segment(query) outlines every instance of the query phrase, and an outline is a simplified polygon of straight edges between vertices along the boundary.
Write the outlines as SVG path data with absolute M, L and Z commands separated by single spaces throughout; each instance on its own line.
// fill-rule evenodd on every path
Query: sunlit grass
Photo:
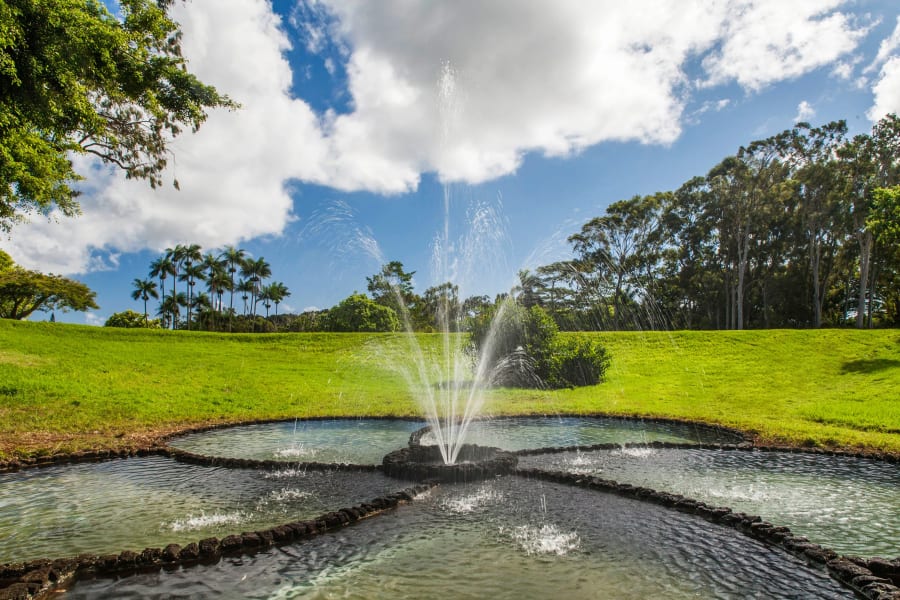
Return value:
M 146 443 L 162 433 L 212 423 L 319 416 L 409 416 L 421 413 L 401 373 L 408 363 L 407 343 L 400 335 L 340 334 L 228 335 L 198 333 L 109 329 L 60 324 L 0 321 L 0 455 L 5 458 L 92 448 L 120 448 Z M 900 331 L 781 331 L 610 333 L 596 334 L 610 350 L 612 364 L 606 382 L 598 386 L 559 391 L 497 390 L 488 393 L 487 412 L 498 414 L 604 413 L 682 418 L 733 426 L 758 435 L 762 441 L 822 446 L 865 447 L 900 454 Z M 437 352 L 438 336 L 421 335 L 426 353 Z

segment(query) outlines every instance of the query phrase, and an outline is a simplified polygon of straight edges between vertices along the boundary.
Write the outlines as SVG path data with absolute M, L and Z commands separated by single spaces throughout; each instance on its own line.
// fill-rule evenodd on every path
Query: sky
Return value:
M 144 307 L 130 298 L 134 278 L 147 279 L 150 262 L 174 244 L 197 243 L 212 253 L 231 243 L 270 263 L 274 280 L 284 282 L 291 292 L 279 312 L 327 308 L 366 286 L 366 279 L 388 261 L 399 259 L 414 276 L 417 291 L 450 279 L 459 285 L 461 296 L 507 291 L 519 270 L 570 257 L 568 236 L 614 201 L 676 188 L 745 145 L 806 121 L 816 125 L 845 118 L 851 134 L 866 133 L 885 113 L 900 112 L 900 4 L 895 0 L 597 0 L 380 0 L 194 0 L 175 4 L 171 11 L 184 30 L 183 51 L 193 72 L 241 104 L 240 110 L 215 110 L 196 134 L 186 133 L 171 142 L 172 158 L 164 179 L 169 183 L 155 190 L 87 157 L 72 157 L 85 181 L 81 183 L 82 216 L 41 218 L 16 226 L 0 245 L 20 266 L 77 278 L 96 291 L 100 310 L 55 315 L 58 320 L 101 325 L 111 313 Z

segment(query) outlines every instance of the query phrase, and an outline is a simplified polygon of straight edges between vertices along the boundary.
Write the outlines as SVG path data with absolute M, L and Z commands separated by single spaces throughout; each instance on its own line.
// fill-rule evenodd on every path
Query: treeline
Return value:
M 270 308 L 277 315 L 279 304 L 292 294 L 283 283 L 276 281 L 265 283 L 272 275 L 271 265 L 261 257 L 254 259 L 244 250 L 229 245 L 219 254 L 203 253 L 200 245 L 196 244 L 180 245 L 168 249 L 149 265 L 148 279 L 134 278 L 132 298 L 143 302 L 143 320 L 136 319 L 132 310 L 112 315 L 106 325 L 123 327 L 151 326 L 212 331 L 271 331 L 272 327 L 268 320 Z M 149 321 L 148 302 L 152 299 L 160 300 L 156 314 L 159 320 Z M 261 308 L 265 310 L 265 319 L 259 313 Z M 236 309 L 234 305 L 237 294 L 239 304 Z
M 692 178 L 677 189 L 612 203 L 603 215 L 592 219 L 569 238 L 575 258 L 519 273 L 518 299 L 522 304 L 543 306 L 562 329 L 727 329 L 856 325 L 860 327 L 900 325 L 900 119 L 890 114 L 875 125 L 871 133 L 848 138 L 843 120 L 815 128 L 803 122 L 777 135 L 748 144 L 712 168 L 706 175 Z
M 251 260 L 231 246 L 219 256 L 201 255 L 197 246 L 171 248 L 151 266 L 150 277 L 159 277 L 163 298 L 159 311 L 164 325 L 232 331 L 395 331 L 408 327 L 417 331 L 466 330 L 510 296 L 525 309 L 540 308 L 563 330 L 714 329 L 844 326 L 900 326 L 900 119 L 892 114 L 879 121 L 870 133 L 849 137 L 844 120 L 813 127 L 805 122 L 769 138 L 751 142 L 717 164 L 705 175 L 692 178 L 677 189 L 615 202 L 569 238 L 574 258 L 519 272 L 519 284 L 508 294 L 460 299 L 457 286 L 450 282 L 428 288 L 421 296 L 413 290 L 413 275 L 398 260 L 388 263 L 367 280 L 368 295 L 355 292 L 331 309 L 279 316 L 278 305 L 289 293 L 282 283 L 262 284 L 272 273 L 263 259 Z M 134 298 L 147 301 L 155 289 L 152 280 L 135 280 Z M 193 293 L 198 281 L 205 281 L 208 293 Z M 233 307 L 235 292 L 243 302 L 241 312 Z M 174 278 L 168 297 L 165 292 L 165 279 Z M 184 291 L 177 291 L 174 281 L 184 282 Z M 266 309 L 265 319 L 258 313 L 260 304 Z

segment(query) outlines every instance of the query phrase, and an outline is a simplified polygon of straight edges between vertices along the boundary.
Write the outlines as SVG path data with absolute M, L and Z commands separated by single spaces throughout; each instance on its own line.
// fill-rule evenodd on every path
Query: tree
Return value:
M 400 330 L 400 323 L 394 310 L 388 307 L 377 303 L 363 294 L 354 293 L 329 311 L 330 330 L 341 332 L 393 332 Z
M 614 203 L 607 207 L 606 215 L 594 218 L 583 226 L 580 232 L 569 237 L 578 259 L 588 264 L 593 272 L 599 275 L 603 287 L 609 287 L 613 300 L 613 325 L 616 330 L 624 326 L 623 317 L 624 307 L 629 298 L 646 289 L 650 278 L 644 276 L 655 264 L 658 259 L 658 252 L 655 232 L 658 226 L 660 198 L 656 196 L 635 197 Z
M 240 279 L 234 290 L 241 293 L 241 297 L 243 301 L 243 314 L 245 317 L 248 313 L 248 301 L 255 288 L 253 281 L 246 279 Z
M 230 295 L 229 312 L 233 316 L 233 304 L 234 292 L 236 291 L 234 278 L 235 274 L 243 265 L 246 257 L 246 253 L 243 249 L 239 249 L 229 244 L 224 250 L 219 257 L 228 265 L 228 272 L 230 280 Z
M 202 265 L 198 264 L 194 264 L 190 261 L 186 261 L 184 269 L 179 279 L 186 282 L 188 287 L 187 302 L 188 311 L 187 320 L 187 328 L 191 329 L 191 317 L 194 304 L 194 288 L 197 282 L 205 280 L 206 273 Z
M 175 266 L 168 255 L 164 255 L 151 262 L 148 275 L 151 277 L 158 277 L 160 281 L 160 293 L 164 299 L 165 297 L 165 281 L 169 275 L 175 276 Z
M 187 127 L 195 131 L 206 120 L 206 110 L 215 107 L 234 108 L 238 105 L 187 71 L 187 62 L 181 55 L 181 30 L 166 12 L 171 0 L 128 0 L 117 3 L 121 14 L 113 16 L 100 0 L 6 0 L 0 4 L 0 229 L 7 230 L 30 213 L 48 214 L 55 206 L 64 216 L 79 214 L 78 193 L 72 185 L 83 177 L 74 171 L 71 154 L 89 154 L 123 170 L 127 178 L 147 179 L 154 188 L 162 183 L 162 173 L 167 163 L 169 141 Z
M 17 319 L 25 319 L 36 311 L 72 310 L 83 311 L 99 308 L 95 301 L 96 294 L 83 283 L 57 275 L 42 273 L 21 268 L 14 263 L 7 253 L 0 250 L 0 318 Z
M 122 312 L 114 313 L 108 318 L 104 324 L 105 327 L 131 328 L 150 328 L 157 329 L 161 327 L 159 318 L 148 321 L 146 319 L 146 314 L 143 315 L 129 309 Z
M 268 285 L 268 298 L 275 304 L 275 316 L 278 317 L 278 306 L 283 300 L 291 295 L 291 293 L 285 284 L 281 282 L 275 281 Z
M 852 202 L 851 213 L 853 232 L 859 246 L 859 290 L 857 302 L 857 328 L 863 328 L 868 299 L 868 309 L 872 308 L 871 296 L 868 292 L 870 273 L 875 242 L 872 231 L 867 227 L 867 223 L 875 189 L 892 187 L 900 184 L 900 119 L 894 114 L 888 114 L 874 125 L 871 136 L 860 135 L 856 137 L 841 150 L 849 175 Z
M 419 326 L 427 330 L 448 331 L 458 331 L 461 312 L 461 308 L 458 295 L 458 287 L 450 282 L 427 288 L 421 298 L 418 322 Z
M 251 302 L 251 315 L 256 317 L 256 307 L 262 286 L 262 281 L 272 275 L 271 267 L 267 261 L 262 257 L 255 260 L 251 259 L 246 260 L 242 268 L 242 276 L 252 283 Z
M 134 300 L 142 299 L 144 304 L 144 316 L 145 324 L 149 326 L 147 306 L 147 303 L 150 297 L 157 299 L 159 298 L 156 282 L 151 280 L 142 280 L 138 278 L 135 278 L 132 284 L 134 288 L 131 295 Z
M 412 279 L 416 271 L 406 272 L 401 261 L 392 261 L 382 266 L 381 272 L 366 278 L 368 291 L 375 302 L 392 309 L 399 316 L 407 320 L 410 312 L 414 307 L 417 299 L 413 291 L 413 284 Z
M 844 143 L 846 124 L 841 120 L 816 128 L 800 122 L 791 132 L 785 132 L 789 137 L 789 149 L 784 149 L 794 164 L 802 227 L 806 240 L 806 245 L 813 288 L 813 321 L 816 328 L 821 327 L 823 307 L 836 256 L 846 229 L 843 223 L 845 215 L 840 202 L 843 190 L 836 163 L 838 146 Z
M 172 330 L 177 329 L 179 325 L 178 321 L 181 314 L 181 308 L 186 307 L 188 303 L 187 296 L 182 292 L 175 293 L 173 290 L 173 294 L 162 300 L 158 314 L 165 318 L 171 318 L 172 322 Z

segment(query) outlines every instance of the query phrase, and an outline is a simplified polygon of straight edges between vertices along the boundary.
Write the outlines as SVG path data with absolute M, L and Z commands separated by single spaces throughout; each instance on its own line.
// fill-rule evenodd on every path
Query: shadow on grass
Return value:
M 896 368 L 900 367 L 900 360 L 879 358 L 881 359 L 861 359 L 844 362 L 840 369 L 843 374 L 852 373 L 872 373 L 892 368 Z

